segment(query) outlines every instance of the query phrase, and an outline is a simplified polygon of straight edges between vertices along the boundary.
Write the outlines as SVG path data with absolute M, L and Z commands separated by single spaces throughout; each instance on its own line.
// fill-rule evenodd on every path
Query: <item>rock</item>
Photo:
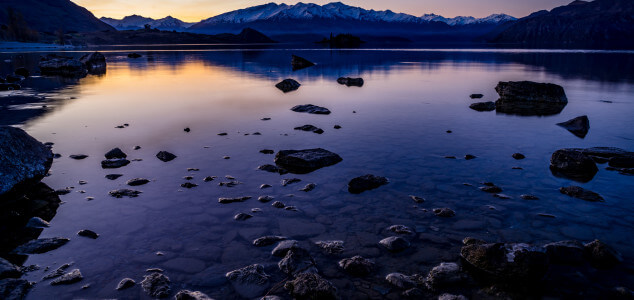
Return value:
M 286 282 L 284 286 L 290 293 L 294 299 L 301 300 L 319 299 L 320 300 L 338 300 L 337 291 L 334 285 L 317 274 L 311 273 L 300 273 L 291 281 Z
M 28 189 L 31 185 L 39 182 L 48 172 L 52 164 L 53 158 L 53 153 L 49 148 L 29 135 L 21 129 L 7 126 L 0 126 L 0 167 L 0 196 L 10 191 L 17 192 L 22 189 Z
M 126 184 L 130 186 L 138 186 L 146 184 L 150 182 L 148 179 L 140 178 L 135 178 L 127 181 Z
M 334 127 L 332 128 L 336 129 L 340 129 L 343 127 L 339 125 L 334 125 Z
M 264 203 L 270 202 L 270 201 L 274 200 L 274 197 L 266 195 L 264 196 L 262 196 L 258 197 L 258 201 Z
M 424 198 L 412 195 L 409 196 L 414 202 L 419 203 L 424 203 L 425 201 L 425 199 Z
M 490 101 L 486 102 L 481 102 L 473 103 L 468 107 L 474 110 L 482 112 L 487 111 L 492 111 L 496 109 L 496 106 L 494 102 Z
M 447 218 L 449 218 L 455 216 L 455 212 L 449 208 L 435 208 L 434 207 L 433 212 L 436 216 Z
M 468 298 L 462 295 L 455 295 L 447 293 L 443 294 L 438 297 L 438 300 L 468 300 Z
M 192 130 L 188 127 L 183 130 L 188 133 Z
M 379 243 L 383 246 L 388 250 L 392 252 L 399 252 L 404 250 L 410 247 L 410 243 L 406 240 L 400 237 L 395 236 L 391 236 L 380 241 Z
M 496 108 L 498 112 L 504 113 L 526 115 L 551 115 L 560 113 L 568 102 L 563 87 L 554 84 L 544 83 L 538 83 L 526 81 L 520 82 L 500 82 L 495 88 L 501 98 L 495 102 Z
M 274 154 L 274 150 L 267 149 L 263 149 L 263 150 L 258 151 L 263 154 Z
M 104 169 L 109 169 L 120 168 L 130 164 L 130 161 L 126 159 L 114 159 L 110 160 L 103 160 L 101 163 L 101 167 Z
M 425 283 L 428 288 L 432 290 L 437 290 L 446 287 L 454 286 L 461 283 L 465 279 L 462 273 L 461 273 L 459 265 L 455 263 L 450 263 L 442 262 L 441 264 L 433 268 L 425 279 Z
M 234 288 L 236 292 L 245 298 L 254 298 L 260 296 L 266 292 L 270 284 L 269 280 L 270 276 L 264 272 L 264 267 L 258 264 L 255 264 L 226 273 L 225 277 L 227 278 Z
M 279 201 L 276 201 L 272 203 L 272 206 L 276 208 L 284 208 L 285 206 L 285 204 Z
M 337 82 L 342 85 L 345 85 L 349 87 L 352 86 L 361 87 L 364 85 L 364 81 L 363 78 L 355 78 L 345 77 L 341 77 L 337 79 Z
M 505 200 L 512 199 L 512 197 L 508 195 L 500 193 L 495 194 L 493 196 L 497 198 L 503 199 Z
M 306 124 L 308 125 L 298 126 L 300 127 L 295 127 L 294 130 L 309 131 L 319 134 L 321 134 L 325 131 L 323 129 L 316 127 L 312 125 Z
M 170 281 L 168 277 L 160 273 L 152 273 L 143 277 L 145 278 L 141 283 L 141 285 L 144 290 L 150 297 L 157 298 L 164 298 L 168 297 L 171 292 L 170 285 Z
M 219 203 L 224 204 L 232 203 L 237 202 L 243 202 L 252 198 L 251 196 L 242 196 L 244 197 L 226 198 L 219 198 Z
M 384 177 L 372 175 L 373 174 L 368 174 L 352 179 L 348 184 L 348 191 L 353 194 L 359 194 L 365 191 L 375 189 L 381 186 L 389 183 L 388 179 Z
M 86 54 L 81 57 L 80 60 L 86 67 L 90 74 L 104 74 L 106 71 L 106 60 L 104 55 L 99 52 L 94 52 L 92 53 Z
M 18 267 L 14 265 L 8 261 L 0 257 L 0 279 L 11 278 L 18 278 L 22 276 L 22 274 L 18 268 Z
M 230 180 L 232 181 L 225 182 L 221 182 L 218 184 L 219 186 L 232 187 L 236 186 L 240 184 L 241 184 L 241 182 L 234 180 Z
M 69 157 L 76 160 L 82 160 L 88 157 L 88 155 L 80 154 L 76 154 L 74 155 L 70 155 Z
M 21 76 L 25 77 L 23 78 L 28 78 L 30 76 L 30 72 L 26 68 L 22 67 L 18 67 L 14 72 L 14 74 Z
M 86 237 L 94 239 L 97 239 L 99 236 L 99 234 L 98 234 L 93 231 L 84 229 L 85 230 L 82 230 L 77 233 L 79 236 Z
M 419 283 L 420 279 L 418 275 L 409 276 L 401 273 L 389 273 L 385 278 L 389 283 L 399 288 L 406 289 L 412 288 L 417 286 Z
M 523 194 L 519 196 L 521 197 L 519 198 L 526 200 L 539 200 L 539 197 L 529 194 Z
M 47 238 L 32 240 L 14 249 L 12 253 L 25 255 L 30 254 L 39 254 L 48 252 L 56 249 L 64 245 L 70 241 L 69 239 L 65 238 L 57 237 L 52 238 Z
M 258 238 L 253 241 L 253 245 L 257 247 L 261 247 L 268 246 L 280 241 L 287 240 L 287 237 L 281 236 L 264 236 L 259 238 Z
M 472 99 L 480 99 L 484 97 L 484 95 L 482 94 L 471 94 L 470 97 Z
M 287 172 L 286 170 L 282 168 L 278 168 L 277 166 L 270 164 L 266 164 L 258 167 L 258 170 L 260 170 L 272 173 L 286 174 Z
M 177 158 L 177 156 L 169 152 L 165 151 L 160 151 L 156 156 L 158 159 L 164 162 L 168 162 L 176 158 Z
M 31 228 L 43 228 L 48 227 L 50 226 L 49 222 L 46 221 L 38 217 L 33 217 L 27 222 L 26 227 Z
M 261 189 L 270 188 L 273 186 L 269 184 L 261 184 L 259 188 Z
M 595 268 L 604 269 L 611 268 L 622 263 L 623 259 L 622 255 L 611 247 L 602 242 L 598 240 L 595 240 L 591 242 L 584 245 L 584 253 L 586 257 Z
M 129 278 L 123 278 L 118 284 L 116 288 L 116 290 L 123 290 L 131 287 L 135 285 L 136 285 L 136 283 L 133 279 Z
M 26 295 L 31 286 L 31 285 L 27 280 L 21 279 L 16 279 L 10 278 L 8 279 L 4 279 L 0 280 L 0 299 L 11 300 L 21 300 L 26 298 Z
M 486 244 L 486 241 L 479 239 L 471 237 L 467 237 L 462 240 L 463 245 L 479 245 Z
M 277 246 L 273 249 L 271 253 L 273 256 L 284 257 L 286 254 L 290 249 L 301 248 L 296 240 L 281 240 L 283 241 L 279 242 Z
M 315 148 L 317 149 L 295 150 L 280 150 L 276 155 L 274 160 L 277 165 L 293 173 L 302 174 L 309 173 L 318 169 L 336 164 L 342 161 L 342 158 L 337 154 L 321 148 Z
M 610 158 L 608 163 L 610 167 L 619 168 L 634 168 L 634 155 L 633 153 L 629 153 L 628 155 L 615 156 L 615 157 Z
M 420 299 L 424 298 L 425 294 L 424 293 L 421 289 L 417 288 L 410 288 L 412 289 L 405 290 L 401 295 L 406 298 L 413 299 Z
M 115 180 L 123 176 L 123 174 L 109 174 L 104 176 L 106 177 L 104 178 L 111 180 Z
M 297 178 L 286 178 L 281 181 L 282 186 L 286 186 L 290 184 L 301 182 L 301 179 Z
M 72 264 L 71 262 L 70 264 L 66 264 L 62 265 L 55 270 L 49 273 L 43 277 L 43 280 L 51 279 L 56 278 L 62 276 L 65 272 Z
M 234 220 L 239 221 L 244 221 L 253 217 L 252 215 L 244 213 L 239 213 L 234 216 Z
M 584 115 L 561 123 L 557 123 L 557 125 L 562 127 L 566 129 L 572 133 L 576 136 L 580 138 L 585 138 L 590 128 L 590 126 L 588 117 Z
M 294 55 L 292 55 L 291 63 L 293 71 L 309 67 L 316 65 L 314 63 L 307 60 L 307 59 Z
M 545 274 L 548 268 L 548 258 L 543 248 L 539 247 L 532 247 L 526 244 L 505 244 L 501 243 L 489 244 L 473 243 L 462 247 L 461 252 L 461 256 L 467 264 L 474 272 L 474 276 L 483 275 L 487 277 L 492 277 L 499 281 L 518 282 L 522 282 L 526 281 L 533 282 L 539 281 Z
M 520 153 L 514 153 L 512 156 L 514 159 L 519 160 L 525 159 L 525 155 L 524 155 Z
M 475 155 L 467 154 L 466 154 L 464 158 L 466 159 L 464 160 L 471 160 L 477 158 Z
M 333 240 L 331 241 L 319 241 L 315 243 L 321 249 L 328 254 L 333 255 L 339 254 L 343 253 L 344 249 L 344 241 L 338 240 Z
M 203 181 L 206 182 L 210 182 L 216 179 L 218 177 L 214 176 L 208 176 L 204 178 Z
M 345 271 L 349 274 L 353 276 L 362 277 L 367 275 L 371 273 L 374 267 L 374 262 L 361 256 L 355 256 L 351 258 L 346 258 L 339 261 L 339 266 Z
M 117 159 L 127 158 L 127 155 L 119 148 L 114 148 L 106 153 L 105 155 L 106 159 Z
M 571 186 L 565 187 L 560 188 L 560 193 L 576 198 L 591 202 L 604 202 L 603 197 L 596 193 L 592 191 L 584 189 L 578 186 Z
M 298 105 L 291 108 L 292 111 L 297 112 L 315 114 L 322 114 L 327 115 L 331 113 L 327 108 L 321 107 L 314 105 L 310 104 L 306 104 L 304 105 Z
M 571 241 L 562 241 L 551 243 L 544 245 L 544 247 L 551 263 L 561 264 L 577 265 L 583 263 L 584 249 L 584 245 L 577 241 L 569 240 Z
M 259 299 L 260 300 L 281 300 L 283 299 L 278 296 L 274 295 L 268 295 L 270 296 L 265 296 Z
M 52 285 L 63 285 L 72 284 L 80 281 L 84 278 L 83 277 L 79 269 L 74 269 L 74 270 L 57 278 L 49 283 Z
M 129 58 L 139 58 L 143 56 L 137 53 L 131 53 L 126 56 Z
M 142 192 L 140 191 L 128 189 L 120 189 L 118 190 L 113 190 L 109 192 L 109 195 L 116 198 L 128 197 L 131 198 L 138 197 Z
M 40 61 L 39 64 L 40 71 L 42 75 L 64 76 L 73 77 L 82 77 L 86 75 L 88 71 L 85 65 L 79 60 L 65 57 L 57 56 L 49 56 L 44 60 Z
M 389 227 L 388 226 L 388 230 L 398 234 L 412 234 L 413 232 L 410 228 L 404 225 L 393 225 Z
M 479 188 L 480 190 L 488 193 L 492 193 L 494 194 L 499 193 L 503 191 L 503 189 L 497 186 L 493 185 L 491 186 L 484 186 Z
M 211 298 L 207 295 L 199 291 L 180 290 L 175 296 L 175 300 L 214 300 Z
M 293 79 L 288 78 L 276 84 L 275 87 L 276 87 L 285 93 L 287 93 L 298 89 L 298 88 L 302 85 Z
M 287 252 L 283 259 L 279 261 L 278 266 L 281 271 L 289 275 L 295 276 L 301 273 L 317 273 L 316 263 L 308 251 L 302 248 L 290 248 Z

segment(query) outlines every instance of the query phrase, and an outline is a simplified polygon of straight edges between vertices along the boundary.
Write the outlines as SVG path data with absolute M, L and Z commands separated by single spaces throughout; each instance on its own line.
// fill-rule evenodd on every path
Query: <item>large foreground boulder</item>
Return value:
M 0 126 L 0 201 L 2 201 L 2 195 L 13 190 L 17 190 L 39 182 L 47 173 L 51 166 L 53 159 L 53 154 L 51 150 L 43 144 L 20 129 L 7 126 Z
M 559 176 L 582 182 L 587 182 L 591 180 L 598 171 L 596 164 L 593 159 L 580 150 L 576 149 L 561 149 L 554 152 L 551 158 L 550 165 L 550 169 L 555 176 Z
M 523 81 L 519 82 L 499 82 L 495 89 L 498 93 L 500 97 L 495 103 L 497 112 L 503 113 L 525 115 L 551 115 L 560 113 L 566 105 L 568 101 L 563 88 L 559 85 L 547 83 L 539 83 L 528 81 Z
M 309 173 L 318 169 L 336 164 L 342 161 L 342 158 L 337 154 L 321 148 L 315 148 L 317 149 L 295 150 L 282 150 L 277 153 L 274 160 L 276 164 L 292 173 L 301 174 Z

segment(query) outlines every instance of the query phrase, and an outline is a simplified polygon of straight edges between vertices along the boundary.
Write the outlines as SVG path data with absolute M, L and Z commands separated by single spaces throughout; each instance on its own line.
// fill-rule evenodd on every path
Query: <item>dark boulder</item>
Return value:
M 137 53 L 131 53 L 126 56 L 129 58 L 134 58 L 134 59 L 142 57 L 143 56 Z
M 93 239 L 97 239 L 99 236 L 100 235 L 91 230 L 83 229 L 85 230 L 80 230 L 77 234 L 80 236 L 89 238 Z
M 471 104 L 469 107 L 474 110 L 482 112 L 487 111 L 492 111 L 496 109 L 496 106 L 494 102 L 489 101 L 487 102 L 480 102 Z
M 211 298 L 207 295 L 199 291 L 181 290 L 174 296 L 175 300 L 214 300 Z
M 634 153 L 629 152 L 631 153 L 627 154 L 626 154 L 610 158 L 608 163 L 610 167 L 619 168 L 634 168 Z
M 49 148 L 29 135 L 21 129 L 7 126 L 0 126 L 0 159 L 0 190 L 0 200 L 2 200 L 4 194 L 11 191 L 16 192 L 40 181 L 48 172 L 51 166 L 53 159 L 53 153 Z
M 604 269 L 615 267 L 623 262 L 623 258 L 621 254 L 613 248 L 598 240 L 595 240 L 591 242 L 584 245 L 584 250 L 585 256 L 595 268 Z
M 560 176 L 582 182 L 590 181 L 598 171 L 596 164 L 591 158 L 579 150 L 573 149 L 560 149 L 553 153 L 550 163 L 550 169 L 555 176 Z
M 304 58 L 294 55 L 292 55 L 291 63 L 293 71 L 302 69 L 316 65 L 314 63 Z
M 349 274 L 353 276 L 362 277 L 367 275 L 371 273 L 374 268 L 374 262 L 361 256 L 354 256 L 354 257 L 342 259 L 338 263 L 341 268 Z
M 517 160 L 521 160 L 526 158 L 525 155 L 524 155 L 521 153 L 514 153 L 512 156 L 513 158 Z
M 84 63 L 77 59 L 53 55 L 49 55 L 41 61 L 39 63 L 39 67 L 42 75 L 64 76 L 73 77 L 82 77 L 86 75 L 88 71 Z
M 404 250 L 410 247 L 410 243 L 406 240 L 400 237 L 396 236 L 392 236 L 381 240 L 379 243 L 381 245 L 391 252 L 399 252 Z
M 66 285 L 75 283 L 80 281 L 83 279 L 83 275 L 81 273 L 79 269 L 75 269 L 70 272 L 62 275 L 54 280 L 49 284 L 54 285 Z
M 304 105 L 300 105 L 294 106 L 294 107 L 290 109 L 295 112 L 309 113 L 312 114 L 323 114 L 327 115 L 331 113 L 327 108 L 321 107 L 314 105 L 310 104 L 306 104 Z
M 109 169 L 120 168 L 126 166 L 131 163 L 130 162 L 130 161 L 126 159 L 110 159 L 106 160 L 103 160 L 101 163 L 102 168 L 105 169 Z
M 293 79 L 288 78 L 290 79 L 285 79 L 275 85 L 276 87 L 285 93 L 287 93 L 298 89 L 298 88 L 302 85 L 295 80 Z
M 114 148 L 106 153 L 105 155 L 106 159 L 116 159 L 127 158 L 127 155 L 119 148 Z
M 153 274 L 146 275 L 141 283 L 143 289 L 150 297 L 155 298 L 164 298 L 168 297 L 171 291 L 170 286 L 170 281 L 168 277 L 160 273 L 151 273 Z
M 455 212 L 452 209 L 448 208 L 434 208 L 433 211 L 434 214 L 439 217 L 448 218 L 455 216 Z
M 301 273 L 317 273 L 316 263 L 308 251 L 302 248 L 295 247 L 288 250 L 286 254 L 283 259 L 279 261 L 278 266 L 281 271 L 289 275 L 296 276 Z
M 336 300 L 340 298 L 337 295 L 337 290 L 334 285 L 317 274 L 311 273 L 300 273 L 291 281 L 286 282 L 284 286 L 290 293 L 293 298 L 299 300 Z
M 26 295 L 31 286 L 31 285 L 27 280 L 21 279 L 16 279 L 10 278 L 8 279 L 4 279 L 0 280 L 0 299 L 11 300 L 21 300 L 26 298 Z
M 337 82 L 342 85 L 345 85 L 349 87 L 352 86 L 361 87 L 364 85 L 364 81 L 363 78 L 362 78 L 341 77 L 337 79 Z
M 576 198 L 591 202 L 604 202 L 603 197 L 596 193 L 592 191 L 584 189 L 578 186 L 571 186 L 565 187 L 560 188 L 560 193 Z
M 48 238 L 33 240 L 22 245 L 13 250 L 12 253 L 25 255 L 26 254 L 39 254 L 48 252 L 56 249 L 64 245 L 70 241 L 69 239 L 65 238 L 57 237 L 52 238 Z
M 588 117 L 584 115 L 561 123 L 557 123 L 557 125 L 562 127 L 566 129 L 572 133 L 576 136 L 580 138 L 585 138 L 590 128 L 590 125 Z
M 169 152 L 165 151 L 160 151 L 156 156 L 158 159 L 164 162 L 168 162 L 176 158 L 177 158 L 177 156 Z
M 309 173 L 318 169 L 336 164 L 342 161 L 342 158 L 337 154 L 321 148 L 315 148 L 317 149 L 295 150 L 280 150 L 275 156 L 275 163 L 279 166 L 292 173 L 302 174 Z
M 551 115 L 560 113 L 568 102 L 563 87 L 554 84 L 544 83 L 538 83 L 527 81 L 521 82 L 500 82 L 495 88 L 501 98 L 495 102 L 497 112 L 501 113 L 525 115 Z
M 471 94 L 470 97 L 472 99 L 480 99 L 484 97 L 484 95 L 482 94 Z
M 106 61 L 105 57 L 102 53 L 98 52 L 94 52 L 87 54 L 83 55 L 79 60 L 83 63 L 90 74 L 104 74 L 106 71 Z
M 359 194 L 365 191 L 375 189 L 381 186 L 389 183 L 388 179 L 384 177 L 372 175 L 373 174 L 368 174 L 352 179 L 348 184 L 348 192 L 355 194 Z
M 462 247 L 461 252 L 461 256 L 476 278 L 481 277 L 499 281 L 514 282 L 533 282 L 538 281 L 543 278 L 548 268 L 548 258 L 542 247 L 535 247 L 525 244 L 505 244 L 501 243 L 487 244 L 474 243 Z
M 21 76 L 25 78 L 27 78 L 31 75 L 30 74 L 29 70 L 23 67 L 18 67 L 14 72 L 15 75 L 17 75 Z
M 298 126 L 300 127 L 295 127 L 294 130 L 309 131 L 319 134 L 321 134 L 325 131 L 323 129 L 316 127 L 313 125 L 306 124 L 308 125 Z

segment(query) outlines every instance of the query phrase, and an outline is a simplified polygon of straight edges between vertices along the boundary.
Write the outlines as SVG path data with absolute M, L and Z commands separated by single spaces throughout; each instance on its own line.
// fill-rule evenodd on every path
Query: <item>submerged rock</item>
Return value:
M 412 234 L 413 232 L 410 228 L 404 225 L 393 225 L 389 227 L 388 226 L 388 230 L 398 234 Z
M 588 117 L 584 115 L 561 123 L 557 123 L 557 125 L 562 127 L 566 129 L 572 133 L 576 136 L 580 138 L 585 138 L 590 128 L 590 125 Z
M 135 285 L 136 285 L 136 281 L 130 278 L 123 278 L 118 284 L 116 288 L 116 290 L 123 290 L 131 287 Z
M 317 149 L 295 150 L 280 150 L 276 155 L 274 160 L 277 165 L 293 173 L 302 174 L 309 173 L 318 169 L 336 164 L 342 161 L 342 158 L 337 154 L 321 148 L 315 148 Z
M 306 124 L 308 125 L 298 126 L 300 127 L 295 127 L 294 130 L 308 131 L 313 132 L 318 134 L 322 134 L 324 131 L 323 129 L 316 127 L 312 125 Z
M 263 295 L 268 288 L 270 284 L 269 280 L 270 276 L 264 272 L 264 267 L 258 264 L 254 264 L 249 266 L 226 273 L 225 277 L 227 278 L 234 288 L 236 292 L 245 298 L 254 298 Z
M 144 276 L 144 280 L 141 283 L 141 285 L 144 290 L 150 297 L 157 298 L 164 298 L 168 297 L 171 291 L 170 286 L 170 281 L 168 277 L 160 273 L 153 273 L 148 275 Z
M 88 157 L 88 155 L 80 154 L 76 154 L 72 155 L 69 155 L 69 158 L 77 160 L 82 160 Z
M 298 241 L 294 240 L 281 240 L 283 241 L 279 242 L 277 246 L 273 249 L 271 253 L 273 256 L 284 257 L 289 250 L 292 249 L 296 248 L 300 248 Z
M 313 190 L 316 186 L 314 183 L 309 183 L 307 184 L 302 188 L 299 190 L 305 192 L 309 192 Z
M 296 276 L 301 273 L 317 273 L 316 263 L 308 251 L 302 248 L 290 248 L 287 252 L 283 259 L 279 261 L 278 266 L 281 271 L 289 275 Z
M 281 181 L 281 185 L 284 186 L 286 186 L 290 184 L 301 182 L 301 179 L 297 178 L 286 178 Z
M 33 240 L 26 243 L 18 247 L 12 251 L 12 253 L 25 255 L 28 254 L 39 254 L 54 250 L 64 245 L 70 241 L 70 239 L 58 237 L 52 238 L 46 238 Z
M 109 175 L 105 175 L 105 178 L 109 180 L 115 180 L 123 176 L 123 174 L 107 174 Z
M 73 263 L 70 263 L 62 265 L 55 270 L 47 274 L 43 277 L 43 280 L 46 280 L 56 278 L 62 276 L 65 272 L 72 264 Z
M 402 251 L 410 247 L 410 243 L 406 240 L 400 237 L 395 236 L 391 236 L 380 241 L 379 243 L 383 246 L 388 250 L 392 252 L 397 252 Z
M 550 168 L 553 174 L 557 176 L 560 176 L 578 181 L 585 182 L 590 181 L 598 171 L 596 164 L 590 157 L 579 150 L 575 149 L 561 149 L 554 152 L 551 158 L 550 164 Z
M 276 84 L 275 87 L 276 87 L 285 93 L 287 93 L 298 89 L 298 88 L 302 85 L 295 80 L 293 79 L 288 78 L 290 79 L 285 79 L 282 81 Z
M 207 295 L 199 291 L 180 290 L 175 296 L 175 300 L 214 300 Z
M 294 55 L 292 55 L 291 63 L 293 71 L 298 70 L 309 67 L 316 65 L 314 63 L 304 58 Z
M 264 203 L 270 202 L 270 201 L 274 200 L 274 197 L 266 195 L 264 196 L 262 196 L 258 197 L 258 201 Z
M 596 193 L 592 191 L 584 189 L 578 186 L 570 186 L 566 187 L 559 188 L 561 193 L 572 197 L 591 202 L 604 202 L 603 197 Z
M 169 152 L 165 151 L 160 151 L 156 156 L 158 159 L 164 162 L 168 162 L 176 158 L 177 158 L 177 156 Z
M 321 249 L 328 254 L 333 255 L 339 254 L 343 253 L 344 249 L 344 242 L 340 240 L 333 240 L 331 241 L 319 241 L 315 243 Z
M 80 281 L 84 278 L 83 277 L 79 269 L 75 269 L 70 272 L 61 276 L 54 280 L 49 284 L 53 285 L 63 285 L 72 284 Z
M 322 107 L 310 104 L 307 104 L 303 105 L 298 105 L 291 108 L 292 111 L 297 112 L 315 114 L 322 114 L 327 115 L 331 113 L 327 108 Z
M 128 189 L 120 189 L 118 190 L 113 190 L 109 192 L 109 195 L 116 198 L 128 197 L 131 198 L 138 197 L 142 192 L 140 191 Z
M 348 192 L 355 194 L 359 194 L 365 191 L 375 189 L 381 186 L 389 183 L 388 179 L 384 177 L 372 175 L 373 174 L 368 174 L 352 179 L 348 184 Z
M 525 155 L 524 155 L 521 153 L 514 153 L 512 156 L 514 159 L 519 160 L 525 159 Z
M 361 256 L 354 256 L 354 257 L 342 259 L 338 263 L 341 268 L 349 274 L 353 276 L 362 277 L 367 275 L 371 273 L 374 267 L 374 262 Z
M 268 149 L 263 149 L 259 151 L 260 153 L 265 154 L 274 154 L 274 150 Z
M 487 102 L 480 102 L 471 104 L 469 107 L 474 110 L 482 112 L 487 111 L 492 111 L 496 109 L 496 106 L 494 102 L 489 101 Z
M 433 212 L 436 216 L 447 218 L 449 218 L 455 216 L 455 212 L 449 208 L 435 208 L 434 207 Z
M 0 126 L 0 167 L 0 196 L 10 191 L 16 191 L 25 188 L 40 181 L 48 172 L 52 164 L 53 158 L 53 154 L 51 150 L 21 129 L 7 126 Z
M 497 112 L 501 113 L 525 115 L 551 115 L 560 113 L 568 102 L 563 87 L 554 84 L 525 81 L 520 82 L 500 82 L 495 88 L 501 98 L 495 102 Z
M 107 160 L 103 160 L 101 163 L 102 168 L 105 169 L 109 169 L 120 168 L 126 166 L 131 163 L 130 162 L 130 161 L 126 159 L 111 159 Z
M 253 245 L 257 247 L 262 247 L 271 245 L 277 242 L 282 241 L 287 239 L 287 237 L 281 236 L 265 236 L 258 238 L 253 241 Z
M 475 277 L 482 275 L 486 277 L 491 277 L 501 281 L 518 282 L 528 281 L 532 282 L 540 280 L 545 274 L 548 268 L 548 258 L 543 248 L 539 247 L 535 247 L 525 244 L 506 244 L 500 243 L 488 244 L 474 243 L 462 247 L 461 252 L 461 256 L 467 264 L 473 271 Z
M 303 300 L 315 299 L 324 300 L 336 300 L 340 298 L 337 295 L 337 290 L 334 285 L 317 274 L 311 273 L 300 273 L 291 281 L 286 282 L 284 286 L 290 293 L 294 299 Z
M 258 170 L 260 170 L 272 173 L 287 174 L 285 173 L 289 172 L 282 168 L 278 168 L 277 166 L 270 164 L 266 164 L 258 167 Z
M 623 259 L 622 255 L 611 247 L 602 242 L 598 240 L 595 240 L 591 242 L 584 245 L 584 251 L 585 255 L 592 265 L 596 268 L 602 269 L 611 268 L 622 263 Z
M 129 58 L 139 58 L 143 56 L 137 53 L 130 53 L 126 56 Z
M 363 78 L 362 78 L 341 77 L 337 79 L 337 82 L 342 85 L 345 85 L 349 87 L 352 86 L 361 87 L 364 85 L 364 81 Z
M 472 99 L 480 99 L 484 97 L 484 95 L 482 94 L 471 94 L 470 97 Z

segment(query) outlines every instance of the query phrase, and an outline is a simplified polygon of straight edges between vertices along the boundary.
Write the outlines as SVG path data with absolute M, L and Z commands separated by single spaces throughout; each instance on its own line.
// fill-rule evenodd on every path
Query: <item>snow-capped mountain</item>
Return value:
M 517 20 L 517 18 L 504 14 L 493 14 L 487 17 L 483 18 L 476 18 L 469 16 L 460 16 L 452 18 L 446 18 L 442 16 L 434 14 L 425 14 L 420 18 L 427 21 L 443 22 L 451 26 L 469 25 L 476 24 L 495 24 L 495 25 Z
M 195 23 L 187 23 L 175 18 L 168 16 L 164 18 L 160 19 L 156 19 L 148 18 L 137 15 L 130 15 L 132 16 L 127 16 L 122 19 L 116 19 L 104 17 L 100 18 L 100 20 L 114 27 L 118 30 L 134 30 L 143 28 L 147 24 L 154 28 L 162 30 L 172 30 L 183 31 Z

